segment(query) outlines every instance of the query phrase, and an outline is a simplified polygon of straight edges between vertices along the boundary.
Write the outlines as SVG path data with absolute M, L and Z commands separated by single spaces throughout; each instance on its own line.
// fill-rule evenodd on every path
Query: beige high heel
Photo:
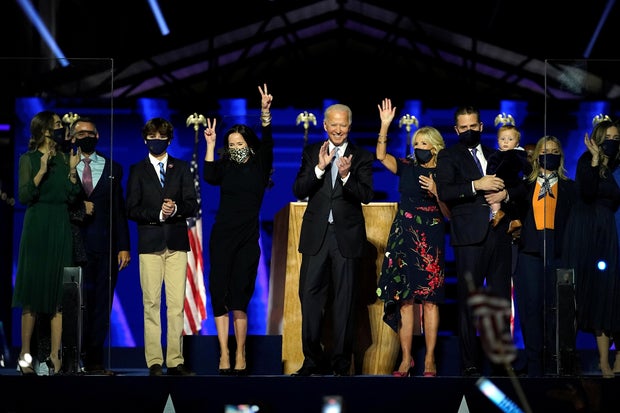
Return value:
M 604 365 L 600 363 L 599 362 L 599 366 L 601 370 L 603 379 L 604 378 L 614 378 L 615 376 L 613 370 L 608 365 Z

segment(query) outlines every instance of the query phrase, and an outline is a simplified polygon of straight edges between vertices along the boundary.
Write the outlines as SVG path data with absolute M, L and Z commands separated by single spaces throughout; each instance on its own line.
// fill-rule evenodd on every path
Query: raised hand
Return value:
M 380 123 L 389 125 L 391 123 L 395 116 L 396 107 L 392 107 L 391 98 L 384 98 L 382 104 L 378 106 L 381 122 Z
M 70 160 L 69 164 L 71 169 L 75 169 L 78 163 L 80 162 L 81 158 L 81 148 L 79 147 L 76 149 L 71 149 L 70 154 Z
M 261 95 L 261 110 L 266 112 L 270 110 L 270 108 L 273 98 L 273 97 L 270 93 L 269 95 L 267 85 L 265 82 L 262 89 L 258 85 L 258 89 Z
M 588 150 L 592 155 L 593 159 L 598 159 L 599 157 L 599 148 L 597 144 L 589 137 L 588 133 L 585 133 L 584 140 L 584 142 Z
M 206 121 L 207 121 L 207 125 L 203 133 L 205 138 L 207 145 L 214 145 L 216 141 L 216 120 L 215 118 L 211 119 L 207 118 Z

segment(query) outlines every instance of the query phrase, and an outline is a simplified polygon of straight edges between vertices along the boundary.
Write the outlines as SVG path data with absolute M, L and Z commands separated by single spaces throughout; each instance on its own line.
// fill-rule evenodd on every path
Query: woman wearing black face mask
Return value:
M 434 175 L 437 153 L 446 146 L 439 131 L 431 127 L 421 127 L 413 135 L 414 159 L 398 159 L 386 152 L 387 132 L 396 112 L 389 99 L 384 99 L 382 105 L 378 105 L 381 121 L 381 126 L 376 148 L 376 157 L 390 171 L 399 176 L 399 190 L 401 194 L 398 211 L 391 227 L 377 290 L 378 297 L 384 301 L 384 321 L 399 334 L 402 356 L 401 363 L 393 373 L 394 377 L 406 377 L 411 375 L 414 367 L 412 344 L 414 325 L 414 306 L 422 302 L 426 350 L 423 376 L 432 377 L 437 375 L 434 351 L 436 345 L 439 321 L 439 304 L 444 302 L 444 272 L 445 232 L 444 219 L 450 215 L 444 204 L 438 201 Z
M 587 149 L 578 160 L 576 174 L 579 202 L 572 212 L 564 251 L 567 259 L 567 268 L 575 268 L 575 290 L 577 310 L 577 327 L 582 331 L 592 333 L 595 338 L 599 354 L 600 369 L 603 377 L 614 377 L 614 373 L 620 374 L 620 358 L 617 351 L 613 367 L 610 366 L 609 351 L 612 341 L 620 336 L 620 246 L 618 228 L 620 224 L 620 171 L 617 160 L 620 135 L 618 125 L 607 118 L 594 126 L 591 135 L 586 134 L 584 140 Z M 616 349 L 620 343 L 616 342 Z
M 66 154 L 59 151 L 53 137 L 55 130 L 64 130 L 59 115 L 49 111 L 43 111 L 33 117 L 30 126 L 30 138 L 27 152 L 19 157 L 19 201 L 26 207 L 20 244 L 17 271 L 13 299 L 13 307 L 22 307 L 21 324 L 21 333 L 22 345 L 17 366 L 22 374 L 36 375 L 31 354 L 31 340 L 37 316 L 50 323 L 51 339 L 50 355 L 45 361 L 51 375 L 61 371 L 60 347 L 62 332 L 62 314 L 60 310 L 62 302 L 63 268 L 73 266 L 72 251 L 72 237 L 68 211 L 68 205 L 74 201 L 80 191 L 76 170 L 76 166 L 79 161 L 79 154 Z
M 565 174 L 561 144 L 557 137 L 547 136 L 539 140 L 534 149 L 531 173 L 527 177 L 527 191 L 525 201 L 520 207 L 523 224 L 519 240 L 517 265 L 514 277 L 514 289 L 517 309 L 524 341 L 528 376 L 533 377 L 543 376 L 553 357 L 552 351 L 543 352 L 543 348 L 551 349 L 555 348 L 554 336 L 555 314 L 549 310 L 554 304 L 556 269 L 561 268 L 562 244 L 569 214 L 577 198 L 574 181 L 568 178 Z

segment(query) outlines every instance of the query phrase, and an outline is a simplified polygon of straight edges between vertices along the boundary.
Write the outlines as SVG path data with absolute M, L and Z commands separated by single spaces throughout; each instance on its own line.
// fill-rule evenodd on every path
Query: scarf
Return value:
M 537 180 L 541 187 L 540 191 L 538 195 L 538 201 L 547 195 L 548 195 L 552 198 L 555 198 L 551 190 L 551 186 L 555 185 L 558 181 L 558 176 L 556 172 L 552 172 L 551 174 L 547 175 L 542 174 L 542 173 L 538 175 L 538 179 Z

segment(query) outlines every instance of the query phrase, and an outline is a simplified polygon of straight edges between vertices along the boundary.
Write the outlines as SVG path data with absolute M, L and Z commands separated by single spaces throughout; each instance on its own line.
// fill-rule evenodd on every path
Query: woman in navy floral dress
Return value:
M 423 303 L 424 336 L 426 348 L 424 376 L 431 377 L 436 376 L 436 366 L 434 352 L 437 340 L 439 317 L 438 305 L 444 302 L 445 219 L 449 214 L 445 204 L 438 201 L 434 177 L 437 153 L 446 146 L 439 131 L 431 127 L 423 127 L 417 130 L 413 137 L 414 158 L 398 159 L 386 152 L 387 131 L 395 113 L 390 100 L 385 98 L 379 107 L 381 126 L 376 149 L 377 159 L 389 170 L 399 176 L 400 203 L 391 227 L 378 285 L 377 294 L 384 303 L 384 320 L 399 336 L 402 356 L 399 368 L 393 372 L 393 376 L 406 377 L 411 375 L 414 365 L 412 350 L 414 323 L 414 304 Z

